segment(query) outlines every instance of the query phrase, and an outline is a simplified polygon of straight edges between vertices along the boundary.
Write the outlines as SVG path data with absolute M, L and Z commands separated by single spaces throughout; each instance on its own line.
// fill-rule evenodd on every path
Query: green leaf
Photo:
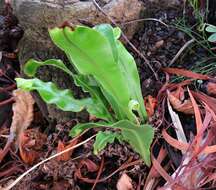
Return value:
M 102 95 L 99 88 L 94 86 L 90 86 L 90 81 L 89 83 L 88 77 L 83 77 L 85 76 L 79 77 L 82 76 L 75 75 L 67 68 L 61 60 L 53 59 L 48 60 L 43 62 L 42 61 L 38 61 L 31 59 L 25 64 L 24 68 L 24 72 L 29 76 L 35 76 L 36 72 L 39 67 L 47 65 L 56 67 L 64 71 L 72 77 L 73 77 L 77 86 L 81 86 L 84 91 L 90 93 L 90 94 L 92 98 L 93 104 L 91 104 L 87 107 L 87 111 L 91 114 L 101 119 L 108 120 L 112 121 L 112 118 L 106 107 L 103 102 L 102 99 L 105 99 Z
M 125 141 L 127 141 L 133 148 L 136 152 L 140 154 L 140 155 L 148 166 L 150 166 L 150 146 L 153 140 L 154 135 L 154 131 L 152 127 L 149 125 L 144 125 L 138 126 L 134 124 L 127 120 L 122 120 L 113 124 L 106 123 L 108 124 L 102 123 L 92 123 L 78 124 L 74 127 L 72 129 L 70 132 L 70 136 L 74 137 L 75 136 L 79 135 L 81 133 L 85 130 L 90 128 L 101 127 L 116 128 L 121 130 L 121 133 Z
M 120 28 L 113 28 L 109 25 L 107 24 L 103 24 L 96 27 L 97 31 L 98 31 L 106 37 L 109 41 L 113 50 L 113 54 L 118 58 L 118 62 L 119 68 L 124 76 L 124 80 L 127 81 L 124 85 L 128 85 L 128 89 L 130 89 L 130 96 L 134 101 L 138 101 L 140 105 L 138 111 L 139 115 L 143 122 L 147 118 L 147 114 L 144 105 L 143 97 L 142 96 L 140 82 L 139 75 L 135 61 L 133 57 L 126 49 L 121 42 L 117 40 L 116 36 L 120 35 L 122 33 L 121 32 Z M 134 115 L 135 120 L 136 120 L 136 116 Z
M 209 42 L 216 42 L 216 33 L 215 33 L 211 35 L 210 35 L 208 39 Z
M 208 32 L 213 33 L 215 33 L 216 31 L 216 26 L 212 25 L 208 25 L 205 30 Z
M 90 107 L 94 106 L 91 98 L 81 99 L 83 100 L 78 100 L 74 99 L 72 92 L 69 90 L 62 90 L 58 89 L 56 85 L 54 83 L 50 82 L 44 82 L 36 78 L 32 79 L 28 79 L 16 78 L 17 86 L 17 87 L 22 89 L 28 91 L 36 90 L 44 101 L 49 104 L 54 104 L 60 109 L 64 111 L 80 112 L 81 111 L 85 108 L 90 106 Z
M 49 31 L 51 37 L 54 43 L 65 52 L 69 59 L 75 67 L 80 74 L 93 76 L 96 80 L 107 96 L 112 97 L 108 100 L 119 119 L 128 119 L 135 122 L 134 117 L 131 113 L 128 108 L 128 104 L 131 98 L 130 96 L 131 94 L 130 90 L 126 84 L 125 86 L 126 81 L 124 76 L 119 66 L 118 62 L 116 62 L 116 56 L 114 48 L 115 44 L 111 43 L 111 35 L 114 39 L 113 31 L 108 37 L 104 36 L 105 34 L 94 29 L 87 27 L 81 26 L 77 26 L 73 32 L 69 27 L 61 28 L 55 28 Z M 106 32 L 108 33 L 111 29 L 109 27 Z
M 128 88 L 130 88 L 130 93 L 131 99 L 135 100 L 139 102 L 139 110 L 137 110 L 141 119 L 143 120 L 143 123 L 147 118 L 147 114 L 145 109 L 144 102 L 142 95 L 140 81 L 139 75 L 135 61 L 133 57 L 126 49 L 120 41 L 117 41 L 117 45 L 119 57 L 119 64 L 122 72 L 123 72 L 125 80 L 125 85 L 128 85 Z
M 119 133 L 115 133 L 108 131 L 106 131 L 104 132 L 101 131 L 97 133 L 96 138 L 96 139 L 93 146 L 94 148 L 94 154 L 96 155 L 107 146 L 108 143 L 110 143 L 110 144 L 114 142 L 115 139 L 121 139 L 121 135 Z
M 108 110 L 108 106 L 109 106 L 99 87 L 95 84 L 93 82 L 89 77 L 82 75 L 74 75 L 74 80 L 76 85 L 82 87 L 82 89 L 84 92 L 88 92 L 91 96 L 93 102 L 93 106 L 87 108 L 87 111 L 98 118 L 103 119 L 109 121 L 113 121 L 113 120 L 112 116 Z
M 69 70 L 61 60 L 53 59 L 48 60 L 43 62 L 42 61 L 38 61 L 33 59 L 31 59 L 25 64 L 24 69 L 24 73 L 29 76 L 32 77 L 34 77 L 39 67 L 49 65 L 56 67 L 64 71 L 68 74 L 73 77 L 73 73 Z
M 121 29 L 118 27 L 117 27 L 113 28 L 113 30 L 114 36 L 116 40 L 120 38 L 121 34 Z
M 112 53 L 116 62 L 118 62 L 118 54 L 116 45 L 115 38 L 113 30 L 114 29 L 110 26 L 112 25 L 106 24 L 101 24 L 94 27 L 94 29 L 95 29 L 99 32 L 106 38 L 108 39 L 111 46 Z

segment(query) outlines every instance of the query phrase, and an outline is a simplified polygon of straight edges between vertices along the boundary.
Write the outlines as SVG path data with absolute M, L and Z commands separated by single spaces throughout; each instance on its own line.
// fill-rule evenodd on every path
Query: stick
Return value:
M 137 19 L 129 21 L 127 21 L 120 24 L 122 25 L 126 25 L 131 24 L 135 22 L 152 21 L 159 22 L 161 24 L 167 27 L 168 28 L 170 27 L 164 22 L 158 19 L 154 18 L 143 18 L 141 19 Z
M 178 59 L 181 54 L 189 45 L 195 41 L 195 39 L 190 39 L 192 40 L 187 41 L 177 53 L 171 61 L 168 66 L 170 66 Z
M 51 156 L 48 158 L 44 160 L 43 160 L 35 165 L 31 168 L 21 175 L 13 182 L 7 187 L 2 189 L 3 190 L 10 190 L 12 188 L 19 182 L 28 174 L 35 169 L 44 163 L 48 161 L 61 155 L 65 153 L 82 145 L 88 142 L 96 136 L 97 135 L 94 135 L 84 141 L 74 146 L 64 150 L 64 151 L 58 153 L 53 155 L 54 156 Z

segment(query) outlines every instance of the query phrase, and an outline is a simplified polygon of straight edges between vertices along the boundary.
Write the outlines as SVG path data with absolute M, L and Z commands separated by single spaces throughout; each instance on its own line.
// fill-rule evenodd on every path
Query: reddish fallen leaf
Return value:
M 103 178 L 98 180 L 97 182 L 104 182 L 108 180 L 110 178 L 117 173 L 122 170 L 124 170 L 129 167 L 139 164 L 140 164 L 144 161 L 142 159 L 131 162 L 132 161 L 132 157 L 131 157 L 117 169 L 107 176 Z M 93 184 L 95 183 L 95 179 L 91 179 L 86 177 L 83 177 L 80 169 L 81 169 L 80 167 L 76 170 L 75 175 L 76 177 L 81 180 L 87 183 L 93 183 Z
M 10 165 L 11 166 L 6 168 L 8 169 L 1 170 L 0 173 L 0 177 L 3 178 L 1 177 L 5 178 L 9 176 L 11 176 L 19 172 L 24 172 L 19 165 L 20 164 L 14 163 Z
M 153 116 L 155 111 L 156 105 L 157 107 L 157 102 L 156 98 L 154 98 L 150 95 L 146 97 L 145 96 L 144 101 L 145 105 L 148 116 L 149 117 Z
M 171 104 L 175 110 L 186 114 L 194 114 L 194 111 L 192 103 L 190 100 L 186 100 L 182 101 L 178 98 L 180 98 L 184 97 L 181 95 L 181 97 L 178 95 L 177 94 L 175 91 L 173 96 L 173 93 L 168 92 L 168 97 Z
M 154 166 L 152 166 L 149 172 L 144 185 L 144 189 L 147 189 L 147 187 L 151 186 L 155 184 L 155 180 L 154 183 L 154 184 L 151 183 L 151 179 L 152 180 L 156 178 L 160 177 L 160 175 L 156 169 L 155 170 Z M 162 147 L 161 146 L 157 159 L 157 161 L 160 163 L 163 161 L 167 154 L 165 149 Z
M 154 167 L 163 178 L 168 182 L 172 184 L 174 184 L 174 181 L 171 177 L 166 171 L 160 164 L 157 159 L 154 158 L 153 154 L 151 155 L 152 159 L 152 164 Z
M 90 179 L 86 177 L 83 177 L 81 170 L 84 167 L 86 167 L 88 172 L 95 172 L 99 169 L 98 165 L 97 165 L 92 161 L 89 159 L 85 159 L 81 160 L 81 161 L 78 168 L 75 172 L 75 176 L 79 179 L 85 182 L 90 183 L 95 183 L 95 179 Z
M 188 87 L 188 92 L 193 106 L 195 117 L 196 125 L 197 133 L 196 137 L 197 136 L 196 149 L 196 151 L 198 151 L 200 146 L 201 146 L 202 136 L 202 134 L 200 134 L 203 126 L 202 121 L 201 114 L 198 106 L 196 102 L 196 101 L 191 93 L 191 92 Z
M 205 109 L 212 114 L 210 115 L 212 116 L 214 121 L 216 122 L 216 114 L 206 103 L 202 103 L 205 105 Z
M 183 76 L 190 78 L 203 80 L 207 80 L 211 78 L 210 77 L 206 75 L 196 73 L 188 70 L 176 68 L 162 68 L 163 71 L 169 73 L 169 74 L 173 74 Z
M 123 173 L 117 183 L 117 190 L 132 190 L 134 189 L 132 183 L 132 179 L 125 173 Z
M 98 165 L 97 165 L 92 161 L 89 159 L 83 159 L 80 163 L 80 167 L 86 166 L 88 171 L 90 172 L 94 172 L 98 170 L 99 169 Z
M 185 92 L 182 86 L 178 86 L 176 90 L 171 92 L 172 95 L 181 101 L 183 101 L 185 98 Z
M 14 98 L 12 97 L 6 100 L 1 101 L 0 103 L 0 107 L 3 106 L 8 105 L 6 104 L 10 104 L 14 102 Z
M 66 145 L 61 141 L 59 140 L 57 149 L 57 153 L 61 152 L 71 147 L 75 146 L 78 142 L 78 138 L 76 138 L 72 140 Z M 67 152 L 57 157 L 57 160 L 60 161 L 67 161 L 71 158 L 72 152 L 73 154 L 74 149 L 72 150 Z
M 190 145 L 191 144 L 181 142 L 170 136 L 166 131 L 167 130 L 163 130 L 162 133 L 163 138 L 165 139 L 167 143 L 171 145 L 173 147 L 179 150 L 187 151 L 189 149 Z M 210 146 L 206 146 L 202 151 L 203 153 L 208 154 L 215 153 L 216 151 L 216 145 L 212 145 Z
M 208 105 L 214 112 L 215 114 L 216 112 L 216 99 L 205 94 L 200 92 L 196 92 L 191 90 L 192 95 L 198 100 L 202 103 L 204 103 Z
M 29 129 L 20 134 L 19 143 L 19 145 L 20 155 L 23 161 L 27 164 L 32 164 L 41 156 L 42 152 L 42 148 L 45 143 L 46 145 L 46 135 L 38 131 L 40 130 L 37 129 Z
M 212 82 L 208 82 L 206 86 L 206 90 L 208 94 L 212 96 L 216 96 L 216 83 Z
M 179 150 L 187 151 L 189 147 L 189 144 L 188 143 L 184 143 L 179 141 L 172 137 L 167 133 L 165 129 L 162 131 L 162 135 L 164 139 L 165 139 L 167 143 L 171 145 L 173 147 Z
M 167 90 L 172 91 L 180 87 L 183 87 L 192 83 L 193 80 L 191 79 L 187 79 L 189 80 L 185 80 L 179 83 L 177 83 L 165 84 L 159 91 L 157 96 L 157 100 L 158 102 L 162 101 L 163 98 L 167 96 L 166 95 Z

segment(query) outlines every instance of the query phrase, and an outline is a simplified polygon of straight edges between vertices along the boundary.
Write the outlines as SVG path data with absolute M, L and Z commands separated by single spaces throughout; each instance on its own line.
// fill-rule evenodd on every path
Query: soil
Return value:
M 156 20 L 147 20 L 140 23 L 140 30 L 136 33 L 131 41 L 140 52 L 143 53 L 150 62 L 159 77 L 159 80 L 156 79 L 142 58 L 134 52 L 134 51 L 129 45 L 128 47 L 134 56 L 136 60 L 140 74 L 143 94 L 144 97 L 148 95 L 156 96 L 164 81 L 164 76 L 159 69 L 162 67 L 168 67 L 172 59 L 182 47 L 190 38 L 187 34 L 174 27 L 170 27 L 170 24 L 174 26 L 177 20 L 183 18 L 183 8 L 176 7 L 164 8 L 144 0 L 146 6 L 151 12 L 147 17 L 157 19 L 165 23 L 169 24 L 169 28 Z M 83 189 L 87 190 L 92 188 L 93 184 L 85 182 L 76 173 L 80 166 L 82 160 L 90 160 L 99 167 L 104 158 L 103 172 L 100 178 L 106 177 L 117 169 L 129 160 L 135 161 L 139 159 L 139 156 L 133 152 L 131 148 L 126 144 L 115 143 L 110 145 L 97 156 L 92 154 L 92 150 L 93 140 L 79 148 L 73 152 L 73 158 L 78 158 L 74 160 L 60 161 L 54 159 L 42 165 L 32 172 L 13 188 L 15 190 L 46 190 L 50 189 L 55 190 L 72 189 L 76 190 Z M 55 153 L 59 140 L 66 142 L 69 140 L 68 134 L 72 126 L 76 124 L 77 120 L 73 120 L 69 122 L 56 125 L 48 123 L 36 106 L 35 111 L 35 118 L 30 128 L 39 128 L 39 130 L 47 135 L 47 141 L 42 149 L 43 153 L 37 162 Z M 0 165 L 0 185 L 14 179 L 32 166 L 24 164 L 20 159 L 19 155 L 14 148 Z M 200 57 L 207 57 L 209 52 L 199 47 L 193 46 L 190 52 L 186 50 L 172 66 L 179 67 L 191 68 L 195 62 L 200 61 Z M 134 183 L 134 189 L 142 188 L 149 170 L 144 164 L 137 164 L 126 169 L 128 174 L 132 179 Z M 12 114 L 11 105 L 4 107 L 0 106 L 0 134 L 7 134 L 10 124 Z M 116 189 L 116 184 L 124 169 L 114 175 L 104 182 L 96 184 L 95 190 L 112 190 Z M 11 67 L 13 71 L 9 77 L 14 80 L 15 73 L 20 71 L 14 64 L 17 65 L 17 59 L 10 59 L 3 56 L 3 60 L 7 62 Z M 81 169 L 82 176 L 94 180 L 97 176 L 97 172 L 90 172 L 85 165 Z M 191 11 L 189 7 L 186 12 L 186 16 L 190 16 L 189 25 L 193 25 L 195 21 L 190 15 Z M 91 130 L 83 135 L 80 140 L 95 134 L 95 130 Z M 7 99 L 11 96 L 0 91 L 0 101 Z M 3 148 L 6 141 L 0 136 L 0 147 Z M 13 54 L 15 48 L 5 50 Z M 5 173 L 4 172 L 13 167 L 15 163 L 15 169 Z M 0 76 L 0 80 L 4 80 L 4 76 Z M 6 70 L 4 66 L 1 70 Z M 6 87 L 1 83 L 1 87 Z M 4 120 L 4 118 L 9 118 L 9 120 Z M 157 148 L 153 151 L 157 153 Z M 47 128 L 48 124 L 51 127 Z

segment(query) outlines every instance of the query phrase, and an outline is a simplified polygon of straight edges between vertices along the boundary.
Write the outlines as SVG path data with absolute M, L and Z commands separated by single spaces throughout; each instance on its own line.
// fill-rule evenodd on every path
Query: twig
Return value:
M 96 186 L 96 184 L 97 184 L 102 172 L 104 165 L 104 157 L 102 157 L 101 165 L 100 166 L 97 176 L 95 180 L 95 184 L 94 182 L 93 186 L 91 190 L 94 190 Z
M 0 107 L 2 106 L 6 106 L 4 105 L 14 102 L 14 97 L 12 97 L 8 99 L 0 102 Z
M 156 80 L 160 80 L 159 79 L 157 74 L 151 65 L 148 59 L 134 46 L 123 32 L 122 31 L 122 36 L 124 39 L 132 48 L 145 62 L 150 69 L 153 73 L 156 79 Z M 111 23 L 115 25 L 116 26 L 118 26 L 118 24 L 105 12 L 95 0 L 92 0 L 94 4 L 99 10 L 100 11 L 111 21 Z
M 129 21 L 122 23 L 120 24 L 123 25 L 131 24 L 135 22 L 152 21 L 155 21 L 160 23 L 168 28 L 169 26 L 164 22 L 158 19 L 154 18 L 144 18 L 142 19 L 137 19 Z
M 4 158 L 9 151 L 12 144 L 14 140 L 14 135 L 9 135 L 7 142 L 3 150 L 0 151 L 0 164 Z
M 43 160 L 35 165 L 31 168 L 21 175 L 11 184 L 7 187 L 2 189 L 3 190 L 10 190 L 12 188 L 19 182 L 27 175 L 32 171 L 41 165 L 46 162 L 63 154 L 84 144 L 88 142 L 96 136 L 97 135 L 94 135 L 84 141 L 78 144 L 77 144 L 74 146 L 64 150 L 64 151 L 58 153 L 53 155 L 48 158 L 44 160 Z M 77 159 L 76 157 L 75 159 Z
M 16 84 L 13 84 L 7 87 L 2 88 L 4 87 L 0 87 L 0 94 L 2 92 L 6 92 L 12 90 L 16 88 Z
M 194 39 L 190 39 L 192 40 L 187 41 L 181 48 L 174 57 L 171 61 L 168 66 L 171 66 L 179 57 L 184 50 L 191 44 L 196 40 Z

